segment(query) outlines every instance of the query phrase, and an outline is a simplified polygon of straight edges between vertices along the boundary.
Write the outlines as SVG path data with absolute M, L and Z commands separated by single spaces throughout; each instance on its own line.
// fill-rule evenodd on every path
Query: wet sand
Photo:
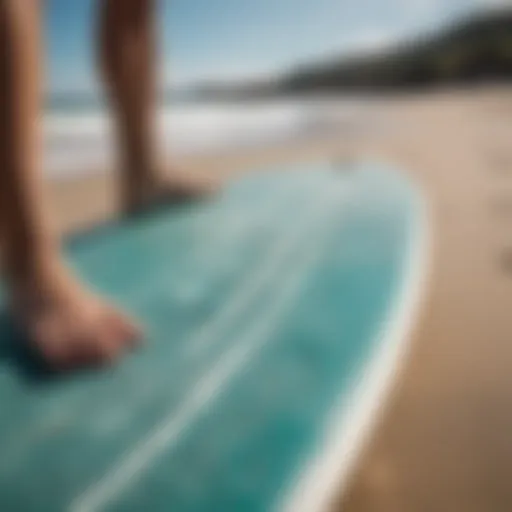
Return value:
M 512 286 L 512 87 L 469 91 L 441 92 L 385 100 L 382 104 L 390 127 L 367 136 L 335 133 L 290 146 L 207 158 L 189 158 L 175 164 L 193 172 L 228 177 L 269 162 L 363 154 L 386 159 L 399 165 L 421 185 L 431 205 L 433 238 L 432 265 L 425 301 L 411 341 L 409 358 L 401 373 L 379 424 L 357 467 L 347 492 L 333 508 L 350 512 L 506 512 L 512 509 Z M 96 175 L 48 184 L 57 223 L 64 230 L 82 227 L 115 213 L 113 176 Z

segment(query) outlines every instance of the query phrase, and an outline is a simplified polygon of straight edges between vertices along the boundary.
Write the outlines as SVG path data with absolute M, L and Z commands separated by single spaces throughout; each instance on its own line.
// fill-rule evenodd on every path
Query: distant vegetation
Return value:
M 512 80 L 512 9 L 507 9 L 469 17 L 432 35 L 426 36 L 418 40 L 401 43 L 375 53 L 331 60 L 318 64 L 305 65 L 272 82 L 253 83 L 233 86 L 211 84 L 198 91 L 202 95 L 220 97 L 249 97 L 318 91 L 359 91 L 411 89 L 442 84 L 467 84 L 487 80 Z
M 324 88 L 349 89 L 413 87 L 445 83 L 466 83 L 484 79 L 512 79 L 512 10 L 507 10 L 468 19 L 433 36 L 417 41 L 387 49 L 384 53 L 344 61 L 332 62 L 316 67 L 305 68 L 294 73 L 282 81 L 280 88 L 291 91 Z

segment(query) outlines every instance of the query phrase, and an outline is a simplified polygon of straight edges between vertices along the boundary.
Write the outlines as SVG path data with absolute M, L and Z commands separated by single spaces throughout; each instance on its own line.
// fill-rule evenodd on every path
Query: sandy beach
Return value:
M 337 133 L 266 150 L 248 150 L 212 157 L 183 157 L 174 164 L 194 173 L 228 178 L 248 169 L 272 163 L 297 159 L 341 158 L 360 155 L 384 159 L 396 164 L 418 182 L 431 205 L 433 240 L 432 266 L 425 301 L 411 341 L 409 358 L 400 375 L 381 421 L 357 468 L 348 491 L 334 508 L 350 512 L 505 512 L 511 509 L 512 443 L 510 439 L 512 426 L 512 155 L 512 87 L 488 87 L 462 91 L 441 91 L 380 100 L 379 106 L 388 122 L 385 127 L 365 134 Z M 57 225 L 64 231 L 77 229 L 115 214 L 114 174 L 92 174 L 47 183 Z

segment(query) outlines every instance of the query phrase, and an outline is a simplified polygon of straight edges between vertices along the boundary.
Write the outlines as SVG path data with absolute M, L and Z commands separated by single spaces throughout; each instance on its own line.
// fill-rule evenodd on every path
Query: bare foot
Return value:
M 126 213 L 136 213 L 149 207 L 170 203 L 178 203 L 187 202 L 209 196 L 215 192 L 217 185 L 213 180 L 203 177 L 184 175 L 174 175 L 148 179 L 141 183 L 135 184 L 128 189 L 124 203 L 124 209 Z
M 60 263 L 35 278 L 12 287 L 11 293 L 13 314 L 18 324 L 37 350 L 51 367 L 59 371 L 106 364 L 111 364 L 138 341 L 141 332 L 130 319 L 83 288 Z

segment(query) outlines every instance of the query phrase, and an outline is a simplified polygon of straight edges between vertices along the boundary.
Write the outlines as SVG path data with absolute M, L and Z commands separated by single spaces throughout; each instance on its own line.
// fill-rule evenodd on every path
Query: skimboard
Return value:
M 55 379 L 40 375 L 11 350 L 17 340 L 8 323 L 0 328 L 0 510 L 48 512 L 65 511 L 265 512 L 273 510 L 322 511 L 343 487 L 364 440 L 371 429 L 402 358 L 425 268 L 426 227 L 423 199 L 403 174 L 376 162 L 337 164 L 327 162 L 286 166 L 251 173 L 227 186 L 216 198 L 200 204 L 162 209 L 77 236 L 67 246 L 69 260 L 79 274 L 96 289 L 136 316 L 146 328 L 146 345 L 115 368 Z

